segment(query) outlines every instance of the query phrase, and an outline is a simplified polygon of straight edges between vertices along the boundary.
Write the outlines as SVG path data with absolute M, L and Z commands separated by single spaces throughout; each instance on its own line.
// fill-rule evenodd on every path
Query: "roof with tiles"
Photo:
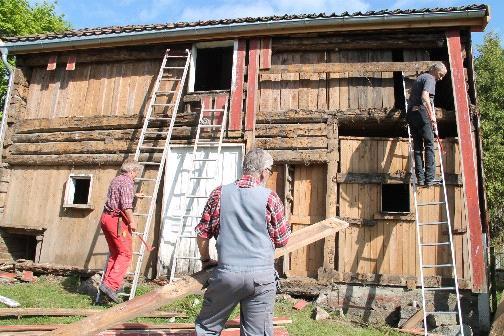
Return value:
M 346 12 L 339 14 L 334 13 L 330 14 L 325 13 L 275 16 L 259 17 L 253 18 L 249 17 L 243 18 L 225 19 L 211 20 L 192 22 L 182 22 L 157 24 L 135 25 L 88 28 L 67 31 L 60 33 L 50 33 L 28 36 L 2 37 L 3 41 L 11 43 L 46 40 L 55 40 L 72 37 L 107 36 L 112 36 L 116 34 L 153 31 L 167 31 L 181 28 L 200 27 L 223 26 L 237 24 L 258 23 L 301 20 L 306 19 L 333 18 L 357 18 L 361 17 L 410 15 L 434 13 L 441 13 L 479 11 L 485 10 L 488 14 L 488 6 L 482 4 L 478 5 L 471 5 L 456 7 L 415 9 L 399 10 L 386 10 L 350 13 Z

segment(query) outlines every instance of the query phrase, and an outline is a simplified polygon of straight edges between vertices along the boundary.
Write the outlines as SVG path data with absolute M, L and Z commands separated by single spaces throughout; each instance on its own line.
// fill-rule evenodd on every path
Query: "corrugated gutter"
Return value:
M 365 16 L 347 16 L 328 18 L 309 18 L 261 22 L 250 22 L 204 26 L 199 26 L 175 28 L 152 31 L 126 32 L 113 34 L 67 37 L 5 43 L 4 47 L 8 48 L 11 54 L 49 51 L 53 49 L 77 49 L 89 47 L 98 47 L 112 44 L 116 45 L 129 44 L 135 41 L 147 42 L 157 40 L 166 40 L 191 41 L 207 38 L 215 35 L 223 36 L 258 35 L 264 35 L 285 34 L 292 30 L 302 29 L 307 32 L 323 28 L 335 31 L 353 30 L 351 26 L 364 25 L 370 25 L 365 29 L 384 29 L 384 25 L 403 25 L 405 29 L 410 26 L 421 27 L 435 27 L 438 22 L 440 27 L 446 26 L 449 21 L 459 21 L 452 26 L 462 26 L 460 21 L 467 20 L 481 19 L 481 23 L 477 24 L 468 22 L 467 24 L 474 28 L 483 30 L 488 20 L 488 11 L 484 8 L 458 11 L 397 14 L 388 14 Z
M 2 157 L 4 140 L 6 131 L 8 115 L 8 109 L 10 102 L 11 92 L 13 87 L 14 77 L 14 72 L 11 66 L 8 62 L 8 50 L 0 39 L 0 47 L 1 59 L 9 74 L 8 87 L 4 103 L 3 110 L 2 118 L 0 126 L 0 165 L 2 162 Z

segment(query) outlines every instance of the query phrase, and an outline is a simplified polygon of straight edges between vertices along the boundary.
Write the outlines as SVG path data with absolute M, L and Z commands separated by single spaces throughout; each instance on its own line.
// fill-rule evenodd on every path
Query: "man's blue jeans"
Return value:
M 407 116 L 407 121 L 410 127 L 411 135 L 413 140 L 415 167 L 415 171 L 417 180 L 417 184 L 427 183 L 434 180 L 435 172 L 434 140 L 434 136 L 430 119 L 424 106 L 420 106 L 418 111 L 408 111 Z M 423 158 L 425 152 L 425 171 L 424 168 L 424 162 Z

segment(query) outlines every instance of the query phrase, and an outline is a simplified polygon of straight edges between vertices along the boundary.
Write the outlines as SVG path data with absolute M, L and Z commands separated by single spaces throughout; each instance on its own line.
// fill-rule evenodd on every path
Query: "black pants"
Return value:
M 435 175 L 434 137 L 431 122 L 424 106 L 420 106 L 419 111 L 408 111 L 407 116 L 407 121 L 410 127 L 411 135 L 413 140 L 415 167 L 415 171 L 417 179 L 417 184 L 432 181 Z M 423 158 L 425 152 L 425 172 L 424 169 L 424 162 Z

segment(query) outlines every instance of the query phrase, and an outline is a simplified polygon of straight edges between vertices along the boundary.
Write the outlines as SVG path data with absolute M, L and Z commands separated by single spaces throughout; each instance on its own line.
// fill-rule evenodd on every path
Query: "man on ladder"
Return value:
M 432 65 L 427 73 L 420 75 L 415 81 L 411 89 L 410 94 L 407 115 L 407 121 L 410 127 L 413 140 L 416 180 L 418 186 L 430 186 L 440 182 L 439 180 L 435 180 L 434 134 L 437 138 L 437 130 L 435 112 L 432 108 L 435 94 L 436 81 L 442 80 L 448 71 L 442 62 L 437 62 Z M 425 153 L 425 167 L 423 158 Z
M 121 174 L 115 177 L 112 181 L 109 187 L 106 201 L 100 221 L 101 228 L 107 241 L 109 249 L 109 257 L 102 282 L 100 285 L 99 290 L 115 302 L 120 302 L 117 293 L 122 284 L 132 258 L 132 232 L 136 230 L 136 223 L 133 216 L 134 180 L 142 171 L 142 166 L 135 162 L 131 161 L 125 161 L 120 168 Z
M 258 336 L 273 336 L 273 309 L 276 291 L 274 260 L 274 248 L 286 246 L 291 230 L 284 213 L 284 207 L 277 194 L 264 186 L 270 177 L 273 160 L 270 154 L 261 149 L 254 149 L 245 155 L 243 165 L 243 176 L 236 182 L 219 187 L 212 192 L 204 209 L 200 223 L 196 228 L 198 245 L 204 269 L 217 264 L 210 279 L 201 311 L 196 321 L 196 332 L 197 336 L 210 335 L 220 335 L 225 323 L 235 306 L 240 302 L 241 335 Z M 213 236 L 217 239 L 218 262 L 209 258 L 209 241 Z

